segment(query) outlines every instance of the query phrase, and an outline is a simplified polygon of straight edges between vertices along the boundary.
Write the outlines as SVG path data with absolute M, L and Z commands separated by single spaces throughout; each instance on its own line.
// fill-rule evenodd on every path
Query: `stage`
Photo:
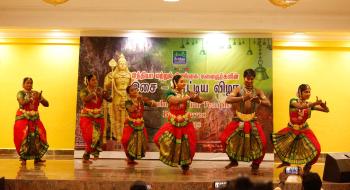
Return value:
M 209 189 L 212 185 L 213 181 L 221 181 L 233 179 L 240 175 L 248 175 L 254 181 L 260 182 L 272 180 L 275 186 L 278 184 L 278 175 L 282 170 L 275 167 L 280 163 L 264 160 L 260 168 L 259 175 L 255 176 L 250 174 L 250 163 L 240 162 L 238 167 L 227 170 L 223 168 L 228 164 L 228 160 L 212 160 L 208 161 L 202 160 L 194 160 L 191 166 L 190 175 L 183 175 L 180 167 L 168 167 L 158 160 L 142 160 L 138 161 L 139 164 L 133 167 L 127 165 L 124 159 L 100 159 L 89 165 L 83 164 L 81 159 L 73 159 L 73 155 L 58 156 L 46 155 L 47 162 L 44 165 L 34 166 L 33 161 L 28 161 L 26 166 L 21 166 L 19 161 L 16 156 L 1 156 L 0 163 L 0 177 L 5 176 L 5 189 L 8 190 L 76 190 L 128 190 L 131 184 L 136 180 L 142 180 L 151 185 L 153 190 L 204 190 Z M 323 190 L 350 190 L 350 183 L 335 183 L 323 181 Z M 284 190 L 297 190 L 301 189 L 301 183 L 299 181 L 295 183 L 286 183 Z M 312 171 L 319 173 L 322 177 L 324 164 L 322 161 L 313 166 Z
M 169 167 L 157 160 L 142 160 L 138 161 L 139 164 L 134 167 L 127 166 L 125 161 L 120 159 L 101 159 L 90 165 L 82 164 L 82 159 L 66 160 L 47 160 L 46 164 L 41 166 L 34 166 L 33 161 L 28 161 L 27 166 L 22 167 L 17 159 L 0 159 L 0 175 L 6 177 L 6 190 L 30 190 L 39 189 L 66 190 L 70 189 L 75 190 L 128 190 L 132 182 L 136 180 L 142 180 L 151 185 L 153 190 L 163 189 L 172 190 L 177 190 L 181 189 L 188 190 L 201 190 L 209 189 L 214 181 L 228 180 L 233 179 L 242 174 L 250 175 L 250 168 L 248 163 L 241 162 L 238 167 L 225 170 L 224 168 L 228 161 L 194 161 L 191 167 L 189 175 L 183 175 L 181 169 L 177 167 Z M 261 166 L 259 175 L 250 178 L 255 181 L 262 181 L 271 180 L 273 173 L 273 162 L 264 162 Z

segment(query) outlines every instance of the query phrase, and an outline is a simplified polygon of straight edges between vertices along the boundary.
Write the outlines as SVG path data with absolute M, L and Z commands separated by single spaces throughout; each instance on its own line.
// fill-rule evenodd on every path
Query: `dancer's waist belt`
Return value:
M 251 121 L 256 119 L 256 117 L 255 112 L 248 114 L 246 114 L 236 111 L 236 116 L 239 120 L 244 121 Z
M 307 123 L 297 124 L 292 124 L 290 121 L 288 125 L 294 129 L 297 130 L 299 130 L 307 126 Z
M 33 116 L 38 114 L 38 111 L 32 110 L 29 111 L 24 109 L 19 109 L 19 111 L 20 111 L 24 114 L 26 115 Z
M 98 114 L 102 112 L 101 108 L 93 108 L 95 109 L 86 108 L 84 107 L 81 111 L 81 113 L 87 113 Z
M 188 112 L 182 115 L 174 115 L 176 114 L 169 113 L 168 120 L 171 124 L 177 127 L 182 127 L 187 125 L 191 120 L 191 114 Z
M 144 122 L 144 121 L 143 117 L 137 118 L 133 118 L 129 116 L 128 115 L 128 120 L 133 122 L 134 123 L 139 123 Z

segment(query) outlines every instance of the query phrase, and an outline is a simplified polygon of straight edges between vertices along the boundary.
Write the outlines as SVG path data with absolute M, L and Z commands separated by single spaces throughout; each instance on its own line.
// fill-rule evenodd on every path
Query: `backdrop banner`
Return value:
M 243 70 L 250 68 L 254 69 L 257 74 L 254 86 L 263 90 L 272 103 L 272 38 L 225 38 L 221 39 L 193 38 L 137 38 L 115 37 L 81 37 L 80 42 L 79 73 L 78 79 L 76 135 L 75 149 L 83 149 L 84 145 L 79 126 L 79 119 L 80 111 L 83 105 L 78 92 L 85 87 L 84 78 L 87 74 L 96 74 L 100 86 L 108 90 L 110 94 L 115 93 L 105 85 L 107 80 L 112 80 L 115 86 L 119 79 L 113 74 L 117 71 L 112 69 L 118 68 L 118 59 L 123 55 L 127 62 L 127 66 L 132 78 L 132 84 L 136 86 L 142 95 L 157 101 L 157 107 L 145 107 L 144 119 L 149 138 L 149 151 L 158 151 L 153 142 L 153 136 L 162 125 L 167 122 L 168 108 L 164 93 L 170 89 L 170 82 L 174 74 L 180 74 L 186 78 L 187 82 L 186 90 L 195 91 L 205 98 L 205 102 L 201 104 L 191 103 L 189 110 L 192 114 L 194 124 L 197 134 L 197 152 L 224 152 L 219 139 L 222 132 L 233 117 L 232 105 L 224 103 L 226 98 L 234 88 L 243 84 Z M 104 103 L 105 116 L 104 149 L 109 150 L 121 150 L 120 142 L 118 142 L 118 131 L 111 124 L 115 118 L 111 118 L 111 104 Z M 272 107 L 258 106 L 257 111 L 258 119 L 261 123 L 268 141 L 267 152 L 272 153 L 272 146 L 269 137 L 273 130 L 272 123 Z

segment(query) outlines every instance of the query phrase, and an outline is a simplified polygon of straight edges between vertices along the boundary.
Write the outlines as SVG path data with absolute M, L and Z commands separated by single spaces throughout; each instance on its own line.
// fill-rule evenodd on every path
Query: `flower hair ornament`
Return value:
M 296 93 L 298 98 L 300 99 L 302 94 L 301 90 L 298 89 L 297 93 Z
M 171 88 L 175 89 L 176 86 L 174 82 L 173 81 L 172 79 L 170 82 Z
M 86 75 L 84 78 L 84 82 L 85 86 L 88 86 L 88 80 Z
M 298 89 L 296 93 L 296 95 L 299 99 L 301 96 L 301 91 Z

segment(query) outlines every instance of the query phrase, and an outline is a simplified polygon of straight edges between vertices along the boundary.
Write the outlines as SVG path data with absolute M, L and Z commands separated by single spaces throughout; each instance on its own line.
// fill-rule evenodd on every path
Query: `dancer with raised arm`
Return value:
M 310 171 L 312 165 L 317 162 L 318 158 L 320 154 L 320 145 L 316 137 L 306 121 L 311 117 L 311 111 L 314 110 L 324 112 L 329 112 L 329 108 L 327 106 L 325 100 L 324 102 L 316 96 L 316 102 L 310 102 L 306 101 L 311 97 L 311 87 L 307 84 L 302 84 L 298 87 L 297 98 L 292 98 L 289 103 L 289 112 L 290 120 L 287 127 L 272 135 L 272 139 L 275 153 L 279 157 L 282 162 L 278 167 L 288 166 L 291 164 L 305 164 L 303 170 L 305 174 Z
M 144 125 L 143 112 L 144 114 L 144 106 L 156 106 L 156 102 L 150 99 L 139 94 L 138 89 L 132 85 L 127 87 L 126 91 L 128 95 L 128 99 L 125 103 L 126 109 L 128 113 L 128 117 L 126 119 L 124 126 L 122 140 L 122 144 L 127 157 L 127 161 L 128 165 L 133 165 L 137 164 L 136 159 L 140 159 L 144 157 L 147 149 L 148 137 L 146 129 Z
M 18 155 L 20 156 L 21 164 L 24 165 L 26 164 L 26 160 L 34 159 L 34 164 L 38 164 L 46 162 L 42 159 L 43 155 L 47 152 L 49 146 L 47 142 L 46 131 L 43 124 L 40 119 L 38 109 L 38 108 L 41 103 L 44 107 L 48 107 L 49 105 L 48 101 L 44 98 L 41 90 L 40 92 L 32 90 L 33 86 L 33 79 L 29 77 L 23 78 L 23 89 L 17 93 L 17 100 L 19 104 L 19 108 L 16 114 L 16 120 L 14 126 L 14 141 Z
M 94 156 L 94 160 L 98 160 L 99 154 L 102 150 L 102 141 L 104 126 L 105 126 L 104 119 L 103 111 L 102 107 L 103 99 L 106 99 L 107 101 L 111 101 L 111 99 L 108 95 L 108 93 L 98 86 L 98 82 L 96 76 L 92 74 L 85 76 L 85 81 L 86 87 L 80 91 L 80 97 L 83 103 L 83 107 L 80 114 L 80 127 L 82 135 L 86 145 L 85 148 L 85 152 L 83 156 L 83 163 L 91 164 L 90 158 L 90 154 Z
M 271 106 L 269 99 L 265 95 L 263 91 L 254 87 L 253 84 L 255 77 L 255 71 L 252 69 L 248 69 L 244 71 L 244 86 L 235 88 L 229 96 L 227 97 L 226 102 L 231 104 L 238 103 L 239 105 L 237 110 L 235 110 L 233 121 L 229 123 L 225 130 L 222 132 L 221 139 L 224 149 L 230 160 L 230 164 L 225 167 L 226 169 L 238 166 L 238 161 L 252 162 L 251 169 L 253 175 L 257 175 L 260 163 L 261 163 L 264 157 L 266 148 L 266 139 L 261 125 L 257 120 L 256 110 L 258 105 Z
M 169 109 L 168 122 L 163 125 L 154 136 L 154 141 L 159 148 L 160 152 L 160 160 L 164 163 L 170 166 L 175 167 L 180 165 L 183 171 L 183 174 L 188 174 L 189 168 L 195 153 L 196 145 L 196 134 L 194 126 L 191 120 L 191 114 L 187 110 L 189 106 L 190 101 L 199 103 L 203 103 L 203 98 L 199 96 L 199 94 L 192 92 L 185 93 L 184 91 L 186 84 L 185 78 L 180 75 L 176 75 L 172 78 L 171 87 L 172 89 L 166 93 L 166 98 L 168 103 Z

